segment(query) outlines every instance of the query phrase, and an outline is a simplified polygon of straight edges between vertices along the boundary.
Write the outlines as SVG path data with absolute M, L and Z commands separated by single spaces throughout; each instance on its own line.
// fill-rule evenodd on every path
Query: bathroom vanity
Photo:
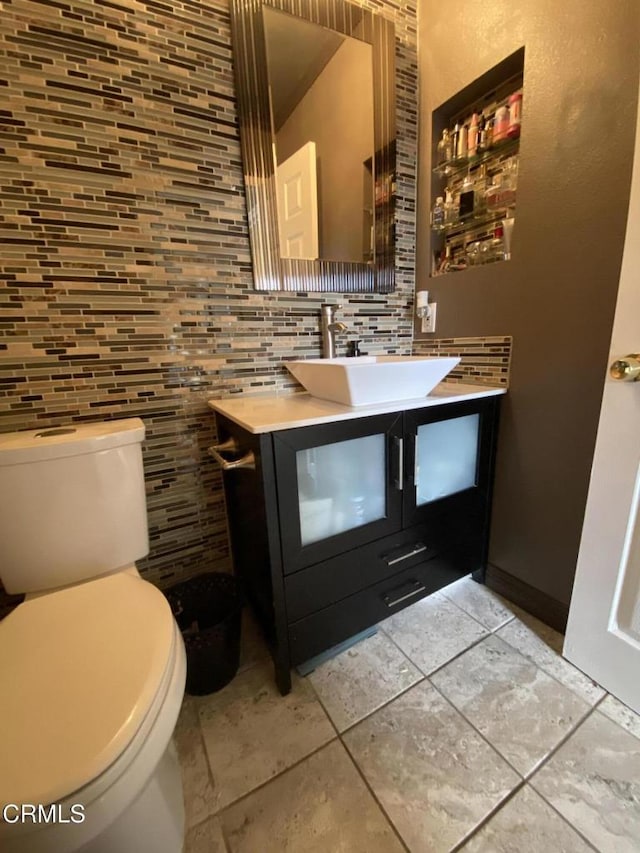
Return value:
M 278 686 L 284 695 L 291 689 L 290 667 L 304 662 L 470 572 L 482 572 L 485 566 L 499 401 L 505 389 L 444 383 L 424 398 L 353 408 L 302 394 L 210 400 L 209 405 L 215 411 L 219 443 L 211 450 L 222 466 L 234 563 L 273 652 Z

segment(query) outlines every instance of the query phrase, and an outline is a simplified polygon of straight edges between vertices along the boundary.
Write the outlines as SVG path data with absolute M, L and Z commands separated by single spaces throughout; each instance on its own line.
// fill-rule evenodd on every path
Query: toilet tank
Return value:
M 141 419 L 131 419 L 67 427 L 0 434 L 0 579 L 9 593 L 42 591 L 96 577 L 130 565 L 148 553 L 148 533 L 141 445 L 146 430 Z

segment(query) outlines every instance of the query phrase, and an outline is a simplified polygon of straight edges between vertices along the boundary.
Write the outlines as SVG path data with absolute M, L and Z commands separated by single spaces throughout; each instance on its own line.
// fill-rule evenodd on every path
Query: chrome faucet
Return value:
M 322 347 L 322 357 L 328 359 L 335 358 L 335 334 L 338 332 L 349 332 L 348 328 L 344 323 L 335 320 L 335 312 L 343 306 L 324 303 L 321 307 L 321 325 Z

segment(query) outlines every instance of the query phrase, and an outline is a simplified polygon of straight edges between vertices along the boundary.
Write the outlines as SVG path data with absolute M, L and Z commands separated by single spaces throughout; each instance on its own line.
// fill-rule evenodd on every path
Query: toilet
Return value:
M 0 623 L 0 851 L 10 853 L 179 853 L 183 847 L 184 821 L 181 775 L 172 737 L 184 693 L 186 662 L 183 640 L 166 599 L 156 587 L 141 578 L 134 563 L 148 553 L 148 533 L 141 447 L 146 428 L 139 418 L 0 435 L 0 579 L 8 593 L 27 593 L 24 601 Z

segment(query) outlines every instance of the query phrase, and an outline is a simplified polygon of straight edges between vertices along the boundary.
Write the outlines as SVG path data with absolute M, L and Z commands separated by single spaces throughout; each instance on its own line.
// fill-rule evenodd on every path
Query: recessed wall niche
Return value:
M 524 88 L 524 46 L 484 74 L 436 109 L 432 114 L 431 247 L 431 277 L 461 271 L 474 267 L 511 259 L 511 243 L 516 220 L 516 205 Z

